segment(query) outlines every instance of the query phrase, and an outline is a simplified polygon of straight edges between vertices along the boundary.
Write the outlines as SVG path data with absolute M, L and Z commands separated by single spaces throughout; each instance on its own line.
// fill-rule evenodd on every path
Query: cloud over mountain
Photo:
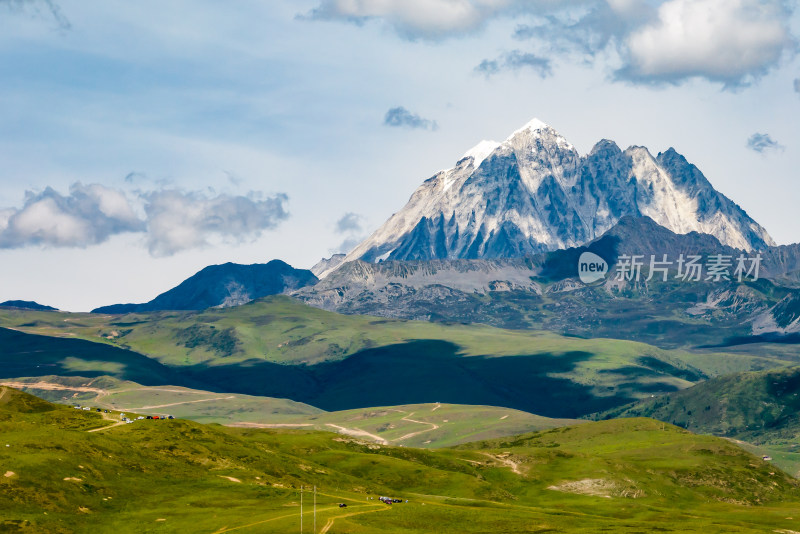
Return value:
M 284 205 L 288 198 L 284 193 L 261 200 L 251 196 L 234 196 L 220 195 L 212 198 L 198 192 L 184 192 L 177 190 L 164 190 L 147 194 L 145 207 L 148 231 L 147 240 L 150 253 L 155 256 L 168 256 L 180 251 L 207 245 L 209 238 L 214 235 L 238 241 L 257 236 L 264 230 L 273 228 L 289 217 Z
M 423 118 L 419 115 L 411 112 L 401 105 L 388 110 L 384 117 L 384 125 L 392 127 L 404 127 L 414 129 L 422 129 L 434 131 L 438 129 L 438 125 L 436 121 Z
M 746 145 L 749 149 L 759 153 L 763 153 L 771 151 L 782 150 L 785 148 L 775 140 L 768 134 L 754 133 L 748 140 Z
M 347 212 L 342 217 L 337 220 L 334 229 L 337 234 L 341 234 L 345 236 L 342 242 L 336 247 L 330 250 L 331 253 L 344 253 L 348 252 L 362 241 L 366 237 L 364 234 L 364 217 L 359 214 L 351 212 Z
M 363 230 L 362 223 L 362 216 L 352 212 L 347 212 L 336 223 L 336 229 L 337 233 L 360 232 Z
M 79 182 L 72 185 L 68 195 L 63 195 L 49 187 L 40 193 L 28 192 L 21 208 L 0 208 L 0 248 L 20 248 L 28 246 L 75 247 L 86 247 L 104 242 L 114 235 L 131 232 L 144 233 L 150 253 L 154 256 L 168 256 L 183 250 L 204 246 L 212 235 L 228 240 L 240 241 L 258 236 L 261 231 L 273 228 L 289 216 L 284 205 L 288 199 L 284 193 L 262 199 L 253 194 L 246 196 L 217 195 L 211 197 L 201 192 L 170 190 L 161 190 L 132 194 L 97 184 L 84 185 Z M 144 218 L 136 214 L 139 203 L 143 206 Z

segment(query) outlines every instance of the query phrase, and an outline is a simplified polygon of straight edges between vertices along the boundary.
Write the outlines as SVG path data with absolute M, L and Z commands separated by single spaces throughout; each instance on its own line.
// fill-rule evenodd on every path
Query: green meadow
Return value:
M 735 372 L 779 368 L 795 363 L 791 354 L 678 349 L 666 350 L 638 342 L 613 339 L 585 339 L 541 331 L 508 330 L 478 325 L 445 324 L 342 315 L 309 307 L 281 295 L 233 308 L 188 312 L 165 312 L 119 316 L 0 309 L 0 332 L 4 345 L 2 378 L 51 375 L 68 376 L 110 376 L 147 385 L 174 385 L 197 389 L 292 399 L 330 411 L 376 406 L 437 402 L 507 406 L 552 417 L 577 417 L 639 399 L 686 388 L 707 378 Z M 24 353 L 46 354 L 49 360 L 25 365 Z M 542 386 L 530 399 L 530 380 Z M 443 384 L 452 388 L 436 398 Z M 39 335 L 26 338 L 21 332 Z
M 800 489 L 796 480 L 725 439 L 695 435 L 671 425 L 644 418 L 594 422 L 431 450 L 383 445 L 352 437 L 317 431 L 231 428 L 182 420 L 147 421 L 118 425 L 96 413 L 55 405 L 8 387 L 0 391 L 0 529 L 25 532 L 292 532 L 300 529 L 300 490 L 303 486 L 303 529 L 311 533 L 314 526 L 313 489 L 316 485 L 316 532 L 362 533 L 483 532 L 791 532 L 800 526 Z M 381 494 L 409 501 L 389 506 L 376 501 Z

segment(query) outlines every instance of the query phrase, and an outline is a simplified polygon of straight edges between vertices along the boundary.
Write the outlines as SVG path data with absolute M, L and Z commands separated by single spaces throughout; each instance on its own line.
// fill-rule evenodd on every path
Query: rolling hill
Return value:
M 445 404 L 407 405 L 329 412 L 291 400 L 204 391 L 174 386 L 146 386 L 109 377 L 91 378 L 47 376 L 0 381 L 0 386 L 13 387 L 55 403 L 98 407 L 118 412 L 165 416 L 169 415 L 204 423 L 214 423 L 245 428 L 283 428 L 314 429 L 354 436 L 380 443 L 428 448 L 448 446 L 478 439 L 506 436 L 582 422 L 568 419 L 552 419 L 506 408 Z
M 303 516 L 307 530 L 315 519 L 319 532 L 412 534 L 425 532 L 454 533 L 550 531 L 679 532 L 788 532 L 796 528 L 800 511 L 800 491 L 795 480 L 723 439 L 694 435 L 677 427 L 645 419 L 598 422 L 432 451 L 384 446 L 331 433 L 228 428 L 185 421 L 144 421 L 88 432 L 107 422 L 97 414 L 54 405 L 9 388 L 0 388 L 0 429 L 5 447 L 0 447 L 4 475 L 0 476 L 0 529 L 57 532 L 85 531 L 144 532 L 286 532 L 300 527 L 300 488 L 305 486 Z M 389 506 L 376 500 L 382 494 L 409 501 Z M 316 487 L 316 515 L 312 514 L 312 487 Z
M 146 415 L 169 415 L 205 423 L 231 424 L 244 422 L 251 423 L 278 423 L 294 421 L 299 417 L 320 415 L 323 411 L 315 407 L 285 399 L 206 391 L 172 385 L 156 386 L 146 386 L 130 381 L 104 376 L 89 378 L 77 376 L 40 376 L 0 380 L 0 386 L 13 387 L 55 403 L 98 407 L 121 412 L 133 412 Z
M 800 368 L 793 368 L 756 372 L 737 373 L 719 377 L 700 383 L 690 388 L 651 399 L 645 399 L 631 405 L 619 407 L 597 415 L 592 419 L 604 419 L 624 417 L 648 417 L 668 422 L 698 433 L 712 434 L 751 443 L 762 451 L 775 457 L 777 463 L 793 474 L 800 474 L 800 414 Z
M 359 408 L 438 402 L 454 404 L 503 406 L 549 417 L 572 418 L 607 409 L 650 395 L 682 389 L 708 377 L 731 372 L 787 366 L 791 356 L 766 357 L 699 351 L 664 350 L 641 343 L 606 339 L 582 339 L 545 332 L 515 331 L 472 325 L 448 325 L 341 315 L 305 306 L 286 297 L 270 297 L 244 306 L 198 312 L 164 312 L 124 316 L 0 310 L 0 325 L 29 333 L 1 329 L 0 357 L 10 364 L 0 372 L 6 378 L 45 376 L 110 376 L 150 386 L 171 384 L 203 390 L 292 399 L 329 411 Z M 84 358 L 70 348 L 89 340 L 96 342 Z M 45 354 L 43 363 L 29 356 L 30 352 Z M 35 340 L 39 349 L 28 347 Z

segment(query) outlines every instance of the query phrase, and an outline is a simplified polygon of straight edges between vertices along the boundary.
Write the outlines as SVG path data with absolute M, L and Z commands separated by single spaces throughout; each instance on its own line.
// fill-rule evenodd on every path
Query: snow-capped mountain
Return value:
M 715 190 L 699 170 L 672 148 L 653 157 L 646 148 L 633 146 L 623 151 L 612 141 L 602 140 L 583 158 L 566 139 L 545 123 L 535 119 L 510 135 L 504 142 L 483 141 L 466 153 L 453 168 L 439 172 L 419 186 L 403 209 L 396 213 L 371 236 L 349 253 L 345 261 L 362 260 L 366 261 L 397 260 L 508 258 L 582 245 L 601 235 L 625 216 L 648 216 L 661 226 L 680 234 L 693 231 L 713 235 L 724 245 L 749 251 L 762 249 L 775 244 L 767 232 L 732 201 Z

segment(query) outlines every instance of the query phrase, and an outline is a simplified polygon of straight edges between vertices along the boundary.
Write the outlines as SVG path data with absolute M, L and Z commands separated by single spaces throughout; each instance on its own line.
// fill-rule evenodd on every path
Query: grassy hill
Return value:
M 0 371 L 4 377 L 55 375 L 110 376 L 149 385 L 171 384 L 205 390 L 292 399 L 331 411 L 366 407 L 437 402 L 503 406 L 551 417 L 576 417 L 653 395 L 682 389 L 708 377 L 725 373 L 785 366 L 791 362 L 791 353 L 764 356 L 703 351 L 664 350 L 641 343 L 608 339 L 584 339 L 543 332 L 506 330 L 476 325 L 451 325 L 340 315 L 306 306 L 285 297 L 271 297 L 244 306 L 198 312 L 166 312 L 120 316 L 13 310 L 0 310 L 0 325 L 14 330 L 0 330 L 0 359 L 13 366 Z M 86 358 L 58 344 L 57 336 L 74 347 L 83 340 L 97 342 Z M 41 367 L 38 358 L 45 353 L 47 367 Z
M 120 532 L 285 532 L 299 529 L 300 487 L 317 486 L 317 532 L 354 533 L 598 532 L 788 532 L 799 528 L 800 494 L 796 481 L 723 439 L 692 434 L 677 427 L 645 419 L 600 422 L 435 450 L 389 447 L 329 433 L 228 428 L 185 421 L 143 421 L 87 433 L 106 422 L 99 415 L 54 405 L 6 387 L 0 390 L 0 463 L 5 471 L 0 477 L 0 530 L 42 532 L 109 531 Z M 312 530 L 312 493 L 303 494 L 305 531 Z M 369 498 L 387 494 L 410 502 L 388 506 Z
M 0 380 L 0 386 L 11 386 L 52 402 L 73 405 L 93 406 L 123 412 L 134 412 L 147 415 L 171 415 L 184 419 L 191 419 L 198 422 L 227 424 L 243 422 L 260 423 L 278 423 L 295 421 L 299 417 L 312 416 L 325 413 L 318 408 L 286 399 L 252 396 L 230 393 L 218 393 L 170 385 L 164 386 L 147 386 L 106 376 L 92 378 L 80 377 L 43 376 Z
M 429 448 L 445 447 L 477 440 L 518 434 L 574 424 L 579 424 L 583 421 L 567 419 L 553 419 L 511 409 L 488 406 L 475 406 L 432 403 L 349 410 L 296 417 L 287 419 L 308 429 L 335 431 L 348 435 L 389 445 Z
M 311 406 L 289 400 L 196 390 L 177 386 L 146 386 L 109 377 L 90 378 L 47 376 L 0 381 L 0 386 L 10 386 L 55 403 L 98 407 L 115 411 L 148 415 L 169 415 L 204 423 L 214 423 L 252 428 L 296 428 L 321 430 L 355 436 L 380 443 L 429 448 L 448 446 L 478 439 L 506 436 L 582 422 L 568 419 L 552 419 L 516 410 L 495 407 L 439 404 L 393 406 L 332 412 L 326 412 Z
M 770 453 L 778 464 L 793 473 L 800 473 L 800 372 L 800 368 L 794 367 L 787 369 L 741 373 L 715 378 L 699 384 L 691 388 L 656 398 L 643 400 L 634 404 L 617 408 L 601 414 L 596 418 L 633 417 L 649 417 L 672 423 L 695 432 L 712 434 L 749 442 L 757 447 L 753 451 Z
M 203 423 L 215 423 L 246 428 L 297 428 L 321 430 L 355 436 L 378 443 L 427 448 L 444 447 L 478 439 L 506 436 L 583 422 L 571 419 L 553 419 L 506 408 L 444 404 L 422 404 L 327 412 L 309 405 L 285 399 L 196 390 L 177 386 L 147 386 L 110 377 L 93 378 L 46 376 L 0 380 L 0 386 L 10 386 L 55 403 L 96 407 L 122 412 L 149 415 L 169 415 Z

